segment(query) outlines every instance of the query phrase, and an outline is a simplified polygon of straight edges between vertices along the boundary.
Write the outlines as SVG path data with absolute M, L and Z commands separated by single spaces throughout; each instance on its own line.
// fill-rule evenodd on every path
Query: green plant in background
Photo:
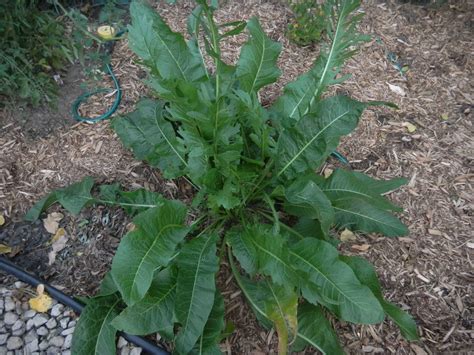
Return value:
M 282 95 L 268 109 L 260 104 L 258 93 L 263 87 L 276 81 L 281 73 L 276 64 L 282 46 L 266 36 L 257 19 L 220 25 L 216 24 L 213 16 L 215 8 L 203 0 L 197 0 L 198 5 L 188 19 L 189 41 L 172 31 L 154 10 L 140 2 L 131 4 L 132 24 L 129 28 L 129 44 L 149 71 L 148 83 L 159 99 L 146 99 L 138 103 L 136 111 L 112 121 L 112 125 L 126 147 L 131 148 L 137 158 L 160 170 L 165 178 L 185 178 L 197 191 L 192 207 L 166 199 L 156 193 L 144 190 L 125 192 L 116 184 L 102 186 L 92 195 L 94 180 L 90 178 L 51 194 L 32 207 L 26 218 L 33 221 L 51 204 L 58 202 L 74 214 L 89 204 L 116 204 L 132 215 L 135 228 L 123 237 L 98 295 L 89 299 L 74 334 L 72 349 L 75 354 L 115 354 L 116 330 L 138 335 L 158 333 L 174 344 L 176 354 L 220 354 L 218 345 L 226 331 L 223 298 L 216 284 L 216 276 L 223 263 L 230 265 L 233 276 L 262 326 L 276 328 L 280 354 L 312 346 L 327 354 L 339 354 L 343 351 L 327 316 L 358 324 L 381 323 L 387 315 L 399 326 L 404 337 L 410 340 L 417 339 L 416 325 L 410 316 L 384 299 L 374 268 L 363 258 L 339 255 L 334 231 L 346 228 L 365 233 L 380 233 L 390 236 L 405 235 L 409 230 L 391 213 L 402 211 L 382 195 L 404 184 L 404 179 L 376 180 L 361 173 L 339 169 L 327 178 L 314 173 L 337 147 L 340 137 L 349 133 L 355 128 L 364 109 L 379 102 L 360 102 L 345 96 L 323 97 L 329 86 L 344 80 L 338 75 L 344 62 L 354 54 L 354 46 L 368 38 L 356 33 L 358 0 L 326 1 L 324 11 L 332 16 L 327 32 L 329 41 L 310 70 L 285 87 Z M 222 38 L 241 32 L 246 27 L 250 35 L 235 66 L 222 62 L 220 44 Z M 205 68 L 205 54 L 214 60 L 213 70 Z
M 0 97 L 5 101 L 19 98 L 29 103 L 37 105 L 42 100 L 53 101 L 57 93 L 57 86 L 53 78 L 54 72 L 63 68 L 68 60 L 72 62 L 73 58 L 72 50 L 69 39 L 65 35 L 64 26 L 50 12 L 39 9 L 36 0 L 5 0 L 0 3 Z
M 323 4 L 318 4 L 318 2 L 314 0 L 289 0 L 289 6 L 293 13 L 292 23 L 288 24 L 287 35 L 290 40 L 295 43 L 302 46 L 306 46 L 321 40 L 322 33 L 325 31 L 329 21 L 332 14 L 325 13 L 325 7 Z

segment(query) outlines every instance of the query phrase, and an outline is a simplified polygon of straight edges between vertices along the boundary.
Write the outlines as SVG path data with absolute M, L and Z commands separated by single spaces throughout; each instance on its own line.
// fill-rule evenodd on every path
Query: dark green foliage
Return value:
M 320 5 L 316 0 L 288 0 L 290 8 L 293 13 L 293 17 L 292 22 L 288 25 L 287 34 L 290 40 L 301 46 L 305 46 L 320 41 L 327 24 L 328 18 L 328 14 L 324 12 L 324 6 Z
M 37 217 L 42 210 L 57 200 L 70 211 L 76 212 L 87 203 L 118 204 L 134 216 L 135 229 L 124 236 L 114 258 L 111 271 L 104 281 L 103 294 L 119 294 L 122 301 L 115 310 L 117 317 L 108 325 L 140 335 L 158 331 L 173 343 L 177 354 L 218 354 L 224 328 L 224 304 L 215 282 L 222 260 L 226 258 L 234 277 L 262 325 L 275 328 L 279 339 L 279 354 L 310 345 L 327 354 L 341 354 L 342 350 L 327 315 L 352 323 L 372 324 L 383 321 L 386 313 L 398 325 L 407 339 L 416 340 L 416 327 L 411 317 L 384 299 L 374 269 L 362 259 L 340 256 L 333 233 L 343 228 L 369 233 L 377 232 L 390 236 L 404 235 L 409 231 L 392 213 L 402 211 L 382 195 L 400 186 L 404 180 L 379 181 L 357 172 L 337 169 L 328 179 L 315 173 L 337 146 L 341 137 L 354 129 L 364 109 L 381 103 L 363 103 L 344 96 L 322 97 L 329 86 L 342 80 L 337 77 L 344 62 L 354 54 L 353 46 L 366 38 L 354 31 L 359 17 L 353 15 L 359 4 L 358 0 L 327 1 L 325 6 L 331 11 L 332 26 L 327 27 L 329 41 L 310 71 L 286 86 L 282 95 L 269 109 L 260 105 L 258 93 L 261 88 L 277 80 L 280 72 L 276 64 L 281 47 L 265 35 L 257 19 L 218 26 L 213 19 L 214 7 L 200 0 L 188 23 L 190 41 L 171 30 L 160 16 L 146 5 L 135 1 L 131 6 L 130 44 L 149 70 L 148 83 L 160 100 L 146 99 L 138 103 L 136 111 L 114 120 L 112 125 L 123 142 L 140 159 L 159 169 L 164 177 L 183 177 L 197 190 L 193 207 L 201 212 L 199 218 L 189 226 L 185 222 L 190 215 L 183 204 L 143 190 L 125 193 L 116 185 L 101 186 L 98 199 L 90 193 L 92 186 L 90 179 L 54 193 L 32 209 L 28 218 Z M 235 67 L 221 61 L 219 43 L 223 37 L 239 33 L 246 26 L 250 36 Z M 80 327 L 74 337 L 76 342 L 91 335 Z M 204 54 L 214 61 L 214 70 L 206 69 Z M 91 341 L 101 343 L 108 340 L 99 335 Z M 103 319 L 103 312 L 98 309 L 97 319 Z M 88 316 L 81 322 L 96 322 Z M 95 311 L 95 297 L 89 307 Z M 87 354 L 79 349 L 77 354 Z
M 38 8 L 38 2 L 34 0 L 1 0 L 0 6 L 0 101 L 20 99 L 35 105 L 43 101 L 53 101 L 57 93 L 57 86 L 53 78 L 54 74 L 63 67 L 68 60 L 73 61 L 72 47 L 65 33 L 65 29 L 62 23 L 57 20 L 52 13 Z

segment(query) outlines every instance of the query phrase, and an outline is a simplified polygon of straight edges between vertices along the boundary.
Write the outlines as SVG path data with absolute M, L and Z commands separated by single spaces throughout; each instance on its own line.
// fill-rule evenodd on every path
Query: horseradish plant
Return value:
M 329 355 L 344 353 L 327 317 L 360 324 L 382 323 L 386 314 L 398 325 L 406 339 L 417 339 L 416 325 L 410 316 L 384 299 L 374 268 L 363 258 L 339 255 L 333 231 L 345 228 L 367 233 L 380 233 L 390 236 L 405 235 L 408 229 L 390 212 L 401 210 L 381 195 L 400 186 L 405 180 L 378 181 L 360 173 L 338 168 L 327 178 L 314 173 L 337 147 L 340 137 L 354 130 L 365 107 L 380 103 L 363 103 L 345 96 L 323 97 L 328 87 L 343 80 L 338 74 L 344 62 L 354 54 L 354 47 L 366 38 L 356 33 L 358 0 L 326 1 L 324 13 L 329 15 L 327 33 L 330 40 L 310 70 L 285 87 L 282 95 L 269 107 L 263 107 L 259 100 L 259 90 L 278 79 L 281 71 L 275 66 L 282 46 L 266 36 L 257 19 L 217 25 L 213 17 L 215 9 L 204 0 L 199 0 L 188 21 L 189 41 L 171 30 L 159 15 L 144 3 L 134 2 L 131 6 L 132 24 L 129 28 L 129 44 L 149 71 L 148 83 L 159 99 L 146 99 L 138 103 L 136 111 L 114 120 L 112 125 L 126 147 L 131 148 L 136 157 L 159 169 L 165 178 L 185 178 L 197 191 L 191 207 L 145 190 L 123 192 L 118 185 L 104 185 L 92 196 L 93 180 L 89 178 L 46 197 L 29 212 L 28 219 L 37 218 L 42 210 L 57 201 L 74 214 L 90 203 L 117 204 L 133 215 L 134 228 L 122 239 L 100 293 L 89 300 L 75 331 L 72 349 L 75 354 L 114 354 L 117 329 L 138 336 L 157 332 L 172 343 L 176 354 L 220 354 L 218 344 L 232 327 L 225 322 L 223 297 L 216 286 L 216 277 L 222 264 L 227 264 L 247 301 L 264 327 L 274 327 L 278 335 L 280 355 L 310 345 Z M 250 35 L 235 66 L 221 60 L 220 40 L 241 32 L 246 27 Z M 191 224 L 190 208 L 201 213 Z M 212 70 L 205 66 L 206 57 L 213 60 Z

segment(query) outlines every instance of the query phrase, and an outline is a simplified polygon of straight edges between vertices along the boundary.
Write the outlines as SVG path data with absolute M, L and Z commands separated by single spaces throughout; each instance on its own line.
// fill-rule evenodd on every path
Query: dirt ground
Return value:
M 362 255 L 375 264 L 388 299 L 410 312 L 418 324 L 421 341 L 413 344 L 404 341 L 389 320 L 377 326 L 358 326 L 337 322 L 336 326 L 347 353 L 384 353 L 407 354 L 471 353 L 474 348 L 473 247 L 474 167 L 472 155 L 474 151 L 473 126 L 474 2 L 465 0 L 451 1 L 438 8 L 373 0 L 364 2 L 362 9 L 366 14 L 359 28 L 374 39 L 363 45 L 358 55 L 347 64 L 345 72 L 354 76 L 334 89 L 362 100 L 384 100 L 396 103 L 400 110 L 376 108 L 365 113 L 357 130 L 344 140 L 340 150 L 350 161 L 352 168 L 379 178 L 407 177 L 409 184 L 389 196 L 406 210 L 401 217 L 410 229 L 410 236 L 396 239 L 373 236 L 358 236 L 355 242 L 341 245 L 344 253 Z M 76 295 L 92 295 L 102 276 L 108 269 L 115 249 L 129 221 L 120 210 L 102 208 L 89 209 L 77 217 L 67 215 L 61 223 L 70 237 L 68 244 L 52 266 L 47 266 L 48 236 L 40 223 L 32 224 L 21 222 L 21 216 L 37 200 L 52 189 L 65 186 L 86 176 L 94 176 L 100 183 L 118 181 L 128 188 L 145 187 L 173 198 L 189 199 L 183 182 L 163 181 L 157 173 L 141 162 L 134 161 L 130 153 L 124 149 L 106 122 L 95 124 L 71 124 L 69 108 L 80 84 L 75 80 L 64 80 L 58 115 L 46 110 L 26 112 L 11 110 L 2 112 L 0 118 L 0 210 L 7 222 L 0 230 L 0 242 L 14 246 L 12 257 L 14 261 Z M 279 62 L 283 72 L 281 79 L 262 93 L 262 101 L 271 103 L 279 94 L 283 85 L 308 69 L 318 52 L 318 46 L 301 48 L 289 43 L 283 32 L 292 15 L 279 1 L 243 0 L 238 2 L 228 1 L 218 12 L 219 21 L 235 20 L 258 15 L 266 32 L 274 39 L 283 43 L 283 51 Z M 225 266 L 219 277 L 226 300 L 227 317 L 236 324 L 236 332 L 222 345 L 228 354 L 266 354 L 275 352 L 275 334 L 259 326 Z M 124 40 L 116 46 L 111 63 L 122 85 L 124 96 L 119 112 L 131 111 L 138 98 L 148 93 L 141 80 L 143 74 Z M 177 5 L 158 4 L 161 14 L 175 30 L 184 31 L 186 17 L 193 7 L 192 1 L 179 1 Z M 227 61 L 234 62 L 245 36 L 241 35 L 225 43 L 224 54 Z M 84 108 L 85 114 L 103 110 L 104 100 L 97 100 Z M 367 251 L 357 251 L 357 245 L 370 244 Z M 400 70 L 405 64 L 409 70 L 404 74 Z

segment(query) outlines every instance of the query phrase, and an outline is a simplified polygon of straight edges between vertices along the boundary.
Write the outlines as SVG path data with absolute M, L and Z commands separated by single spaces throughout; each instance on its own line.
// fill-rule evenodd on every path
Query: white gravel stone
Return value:
M 62 353 L 62 355 L 71 355 L 71 351 L 69 350 L 64 350 Z
M 118 340 L 117 346 L 119 349 L 127 345 L 127 341 L 122 337 L 120 336 Z
M 12 329 L 12 335 L 17 336 L 22 336 L 25 332 L 25 324 L 23 320 L 19 319 L 13 324 Z
M 60 324 L 63 329 L 66 329 L 70 320 L 70 319 L 71 318 L 67 317 L 65 318 L 64 318 L 60 320 Z
M 37 334 L 36 334 L 35 330 L 31 330 L 24 336 L 23 340 L 24 338 L 25 343 L 29 343 L 34 340 L 38 338 Z
M 64 343 L 62 347 L 64 349 L 69 349 L 71 347 L 73 335 L 71 334 L 70 334 L 66 336 L 64 340 Z
M 48 329 L 52 329 L 56 327 L 57 325 L 57 320 L 56 322 L 55 318 L 51 318 L 46 322 L 46 326 Z
M 57 317 L 63 312 L 64 308 L 65 307 L 61 304 L 56 304 L 56 305 L 52 307 L 51 312 L 51 316 L 56 317 Z
M 23 288 L 27 287 L 27 284 L 23 282 L 19 281 L 16 281 L 14 284 L 16 288 Z
M 35 310 L 30 309 L 26 311 L 22 314 L 22 318 L 25 319 L 29 319 L 34 317 L 37 313 Z
M 0 346 L 0 354 L 6 354 L 7 352 L 7 347 L 5 346 Z
M 35 327 L 39 327 L 46 323 L 48 321 L 48 317 L 46 315 L 42 314 L 38 314 L 32 318 L 34 322 Z
M 64 343 L 64 338 L 61 336 L 55 336 L 49 340 L 49 345 L 51 346 L 58 347 L 62 347 Z
M 120 355 L 129 355 L 130 353 L 130 348 L 129 350 L 128 346 L 124 347 L 120 350 Z
M 8 334 L 0 334 L 0 345 L 4 345 L 7 341 L 8 337 Z
M 34 339 L 34 340 L 26 344 L 25 348 L 24 349 L 27 355 L 28 354 L 39 350 L 39 348 L 38 339 Z
M 73 334 L 75 329 L 76 328 L 68 328 L 61 332 L 61 335 L 66 336 L 70 334 Z
M 6 325 L 13 325 L 18 319 L 19 318 L 17 314 L 10 312 L 6 313 L 5 313 L 4 317 L 4 321 Z
M 59 349 L 55 347 L 51 347 L 47 349 L 46 354 L 49 355 L 57 355 L 61 353 Z
M 26 323 L 26 329 L 27 331 L 31 330 L 34 326 L 34 322 L 33 319 L 28 319 L 28 321 Z
M 3 310 L 4 308 L 4 300 L 2 299 L 0 299 L 0 310 Z
M 13 336 L 9 338 L 7 342 L 7 349 L 9 350 L 13 350 L 20 349 L 23 345 L 23 341 L 20 337 L 16 336 Z
M 37 331 L 36 331 L 38 335 L 43 336 L 47 335 L 49 332 L 47 328 L 43 326 L 39 328 L 38 327 Z
M 39 348 L 42 352 L 43 351 L 48 348 L 48 341 L 44 340 L 43 341 L 39 343 Z
M 9 312 L 15 309 L 16 306 L 15 303 L 11 297 L 7 296 L 4 301 L 4 308 L 6 312 Z
M 70 321 L 68 324 L 68 328 L 75 327 L 76 323 L 76 321 L 74 320 Z
M 142 348 L 138 347 L 135 347 L 131 349 L 130 354 L 131 355 L 140 355 L 142 351 Z

